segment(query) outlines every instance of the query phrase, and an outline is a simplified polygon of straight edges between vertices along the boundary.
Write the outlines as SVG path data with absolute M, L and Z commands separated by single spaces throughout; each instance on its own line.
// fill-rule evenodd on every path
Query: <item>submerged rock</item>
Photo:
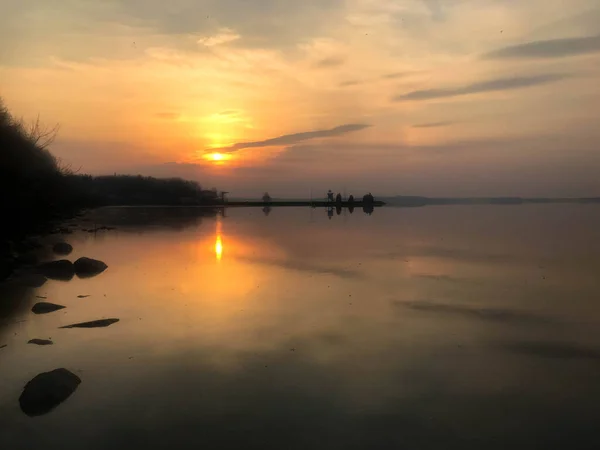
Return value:
M 119 321 L 119 319 L 115 318 L 111 318 L 107 319 L 103 319 L 86 322 L 80 323 L 59 327 L 60 328 L 89 328 L 106 327 L 110 325 Z
M 54 243 L 53 249 L 54 253 L 62 255 L 66 255 L 70 254 L 73 250 L 73 246 L 65 242 L 59 242 L 55 244 Z
M 39 374 L 27 383 L 19 399 L 21 409 L 27 416 L 39 416 L 47 413 L 66 400 L 77 388 L 82 381 L 79 377 L 66 369 L 62 368 Z
M 108 267 L 104 262 L 97 260 L 85 257 L 80 257 L 74 264 L 75 271 L 78 277 L 83 278 L 92 277 L 97 275 L 101 273 Z
M 67 260 L 58 260 L 44 263 L 38 266 L 38 272 L 51 279 L 58 280 L 67 281 L 72 279 L 75 274 L 75 270 L 74 265 L 71 261 Z
M 53 312 L 65 308 L 65 306 L 55 304 L 47 302 L 40 302 L 35 304 L 32 308 L 32 312 L 36 314 L 44 314 Z
M 39 339 L 35 338 L 37 339 L 32 339 L 28 341 L 28 344 L 34 344 L 43 346 L 48 345 L 53 345 L 53 341 L 45 339 Z

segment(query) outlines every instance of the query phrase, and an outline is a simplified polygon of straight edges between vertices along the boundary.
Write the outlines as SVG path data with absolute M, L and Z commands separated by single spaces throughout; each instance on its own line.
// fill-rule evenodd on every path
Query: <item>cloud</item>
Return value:
M 600 35 L 576 38 L 567 38 L 535 41 L 523 44 L 502 48 L 488 53 L 484 55 L 485 59 L 529 58 L 559 58 L 600 52 Z
M 457 122 L 447 121 L 440 121 L 438 122 L 433 122 L 418 124 L 413 125 L 413 128 L 426 128 L 443 127 L 451 125 L 456 123 Z
M 344 64 L 345 62 L 345 58 L 339 57 L 328 57 L 317 61 L 314 65 L 315 67 L 320 68 L 330 68 L 340 66 Z
M 250 148 L 291 145 L 303 141 L 311 139 L 320 138 L 339 136 L 347 133 L 361 130 L 371 126 L 366 124 L 346 124 L 330 129 L 296 133 L 281 136 L 274 138 L 261 141 L 257 141 L 238 143 L 231 146 L 217 149 L 222 152 L 234 152 L 243 149 Z
M 431 14 L 431 18 L 436 21 L 441 21 L 445 19 L 446 15 L 439 0 L 421 0 L 426 6 Z
M 235 33 L 229 29 L 223 29 L 218 33 L 214 35 L 206 37 L 200 38 L 197 42 L 201 45 L 208 47 L 219 45 L 234 41 L 240 39 L 240 35 Z
M 546 75 L 528 76 L 521 76 L 506 78 L 500 78 L 471 84 L 459 87 L 449 88 L 418 90 L 393 97 L 392 101 L 396 101 L 417 100 L 415 101 L 443 98 L 447 98 L 479 93 L 503 91 L 519 89 L 547 84 L 567 78 L 567 75 L 561 74 L 544 74 Z
M 347 87 L 359 85 L 364 83 L 364 81 L 356 80 L 350 80 L 346 81 L 340 82 L 338 86 L 341 87 Z
M 228 116 L 235 115 L 239 112 L 236 110 L 225 110 L 218 113 L 218 114 L 222 116 Z
M 411 74 L 412 73 L 406 72 L 395 72 L 393 73 L 385 74 L 380 77 L 383 79 L 395 79 L 405 77 Z
M 246 47 L 275 47 L 282 48 L 294 46 L 308 37 L 321 34 L 330 24 L 330 20 L 339 14 L 345 3 L 341 0 L 306 0 L 302 2 L 291 2 L 282 7 L 280 0 L 255 0 L 248 2 L 237 0 L 210 0 L 202 2 L 196 2 L 188 0 L 171 0 L 167 2 L 156 0 L 114 0 L 110 9 L 116 20 L 127 23 L 135 23 L 145 28 L 150 28 L 161 34 L 178 35 L 213 35 L 226 28 L 243 37 L 234 44 Z

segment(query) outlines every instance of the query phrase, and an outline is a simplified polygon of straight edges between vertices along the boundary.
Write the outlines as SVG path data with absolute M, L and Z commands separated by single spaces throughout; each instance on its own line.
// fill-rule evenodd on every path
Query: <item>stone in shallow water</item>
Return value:
M 55 304 L 47 302 L 40 302 L 35 304 L 32 308 L 32 312 L 36 314 L 44 314 L 53 312 L 65 308 L 65 306 Z
M 75 273 L 75 269 L 73 263 L 67 260 L 58 260 L 45 263 L 38 266 L 38 272 L 51 279 L 58 280 L 67 281 L 72 279 Z
M 73 250 L 73 247 L 69 244 L 65 242 L 59 242 L 55 244 L 54 243 L 53 249 L 54 253 L 62 255 L 66 255 L 70 254 Z
M 101 273 L 108 267 L 104 262 L 97 260 L 85 257 L 81 257 L 74 263 L 75 271 L 78 277 L 83 278 L 92 277 L 97 275 Z
M 51 340 L 43 339 L 39 339 L 35 338 L 37 339 L 32 339 L 29 341 L 27 342 L 30 344 L 34 344 L 43 346 L 48 345 L 53 345 L 53 343 Z
M 60 328 L 91 328 L 106 327 L 110 325 L 119 321 L 119 319 L 115 318 L 111 318 L 107 319 L 103 319 L 86 322 L 80 323 L 59 327 Z
M 20 406 L 23 412 L 29 416 L 39 416 L 47 413 L 66 400 L 77 388 L 81 381 L 79 377 L 66 369 L 62 368 L 39 374 L 27 383 L 19 399 Z

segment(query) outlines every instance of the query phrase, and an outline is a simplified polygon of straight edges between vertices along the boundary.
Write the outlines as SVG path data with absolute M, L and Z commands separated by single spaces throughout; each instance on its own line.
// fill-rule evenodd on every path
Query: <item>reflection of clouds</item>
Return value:
M 485 262 L 496 263 L 512 263 L 519 262 L 517 255 L 499 254 L 480 252 L 476 250 L 444 247 L 429 245 L 423 245 L 421 246 L 408 246 L 394 250 L 378 253 L 376 256 L 386 259 L 417 257 L 432 257 L 456 260 L 461 261 L 477 263 Z
M 526 356 L 533 356 L 546 358 L 565 359 L 590 359 L 600 361 L 600 347 L 588 347 L 573 343 L 563 342 L 527 341 L 517 342 L 502 344 L 500 347 L 511 352 L 522 354 Z
M 494 322 L 536 325 L 544 325 L 557 323 L 552 318 L 527 311 L 520 311 L 512 309 L 494 308 L 479 308 L 463 305 L 457 305 L 445 303 L 439 303 L 427 301 L 411 301 L 403 302 L 397 301 L 393 303 L 397 306 L 419 311 L 454 315 Z
M 357 271 L 329 266 L 320 265 L 305 261 L 295 260 L 284 260 L 272 258 L 240 256 L 235 259 L 249 263 L 267 265 L 285 269 L 311 273 L 318 274 L 327 274 L 336 276 L 342 278 L 359 278 L 363 277 L 363 274 Z
M 497 371 L 507 370 L 519 373 L 519 366 L 504 365 L 491 369 L 487 363 L 498 360 L 480 356 L 479 364 L 459 364 L 456 354 L 407 360 L 416 350 L 386 345 L 365 349 L 368 354 L 357 352 L 360 347 L 349 345 L 347 358 L 333 366 L 314 359 L 310 351 L 311 342 L 297 336 L 269 350 L 226 352 L 237 361 L 236 367 L 224 369 L 212 363 L 225 352 L 199 343 L 188 351 L 164 354 L 158 363 L 120 370 L 118 383 L 111 377 L 93 377 L 90 381 L 101 394 L 92 409 L 87 402 L 70 401 L 71 418 L 50 423 L 53 448 L 97 450 L 111 447 L 133 447 L 141 442 L 146 450 L 168 448 L 174 442 L 211 448 L 278 449 L 425 449 L 458 448 L 467 450 L 517 448 L 564 449 L 564 440 L 555 441 L 557 430 L 563 438 L 576 437 L 578 442 L 597 442 L 595 414 L 572 414 L 578 410 L 594 407 L 599 389 L 585 373 L 586 368 L 574 368 L 571 374 L 577 379 L 589 379 L 588 384 L 574 383 L 560 400 L 548 398 L 545 385 L 562 380 L 562 375 L 538 366 L 533 366 L 534 375 L 520 374 L 514 385 L 496 377 Z M 46 433 L 26 433 L 23 420 L 7 415 L 3 437 L 8 448 L 40 448 L 49 439 Z

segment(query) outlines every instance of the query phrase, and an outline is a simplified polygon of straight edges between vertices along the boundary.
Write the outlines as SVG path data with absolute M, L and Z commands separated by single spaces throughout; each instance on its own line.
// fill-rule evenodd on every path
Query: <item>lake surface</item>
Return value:
M 516 206 L 461 206 L 377 209 L 369 216 L 358 210 L 328 217 L 325 209 L 275 208 L 267 215 L 259 208 L 229 208 L 224 216 L 205 210 L 118 208 L 93 211 L 82 226 L 116 225 L 116 231 L 78 232 L 64 237 L 75 247 L 69 259 L 85 256 L 106 261 L 109 269 L 95 278 L 47 282 L 38 289 L 1 288 L 0 306 L 0 390 L 0 446 L 4 449 L 119 449 L 124 448 L 295 449 L 600 449 L 600 208 L 593 205 L 524 205 Z M 75 393 L 50 413 L 31 419 L 20 410 L 18 399 L 26 382 L 39 373 L 65 367 L 83 379 Z M 29 312 L 38 295 L 68 308 L 38 317 Z M 121 320 L 105 329 L 57 329 L 78 322 L 113 317 Z M 54 346 L 38 346 L 26 343 L 32 338 L 52 339 Z

